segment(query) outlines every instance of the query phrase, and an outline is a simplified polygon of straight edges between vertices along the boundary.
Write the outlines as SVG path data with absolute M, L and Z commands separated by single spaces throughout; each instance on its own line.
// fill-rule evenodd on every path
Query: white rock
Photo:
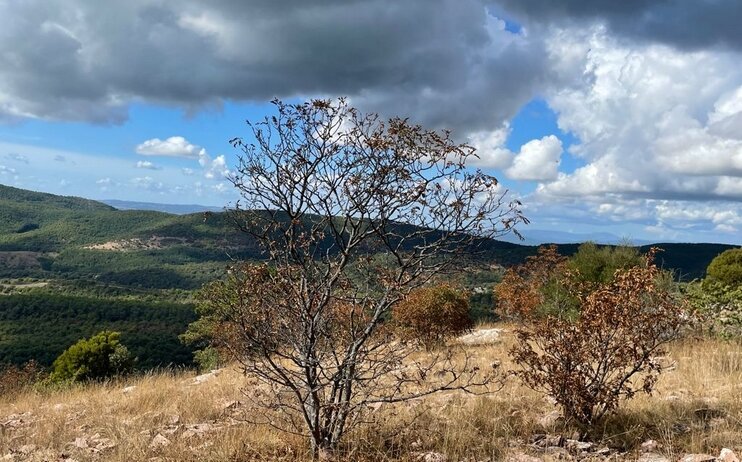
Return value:
M 498 343 L 500 340 L 500 334 L 502 333 L 502 329 L 493 328 L 491 329 L 481 329 L 462 336 L 457 339 L 458 342 L 465 345 L 482 345 Z
M 136 386 L 132 385 L 133 386 L 128 386 L 122 389 L 121 392 L 125 394 L 128 394 L 132 392 L 137 388 Z
M 424 462 L 447 462 L 447 457 L 443 454 L 435 452 L 427 452 L 422 454 L 418 458 L 418 460 Z
M 679 462 L 712 462 L 716 459 L 714 456 L 707 454 L 688 454 L 681 458 Z
M 650 453 L 654 452 L 658 449 L 658 445 L 657 441 L 650 439 L 645 441 L 641 444 L 641 448 L 642 452 L 645 452 Z
M 163 447 L 167 446 L 171 444 L 170 440 L 161 434 L 158 433 L 153 439 L 149 446 L 152 448 L 156 448 Z
M 81 449 L 85 449 L 89 447 L 88 440 L 84 437 L 78 437 L 73 441 L 72 445 L 77 448 Z
M 723 448 L 720 453 L 719 457 L 716 459 L 720 462 L 740 462 L 739 458 L 736 455 L 732 450 L 727 448 Z

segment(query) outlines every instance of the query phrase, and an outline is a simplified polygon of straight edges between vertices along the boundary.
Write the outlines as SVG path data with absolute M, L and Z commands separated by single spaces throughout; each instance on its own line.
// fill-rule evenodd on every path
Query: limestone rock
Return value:
M 156 448 L 165 447 L 171 444 L 170 440 L 161 434 L 158 433 L 153 439 L 149 446 L 152 448 Z
M 723 448 L 720 453 L 719 457 L 716 459 L 720 462 L 740 462 L 740 460 L 735 453 L 731 450 L 727 448 Z
M 658 445 L 657 441 L 650 439 L 645 441 L 641 444 L 641 448 L 642 452 L 645 452 L 650 453 L 654 452 L 658 449 L 659 445 Z
M 494 329 L 481 329 L 462 336 L 457 339 L 458 342 L 465 345 L 484 345 L 498 343 L 500 340 L 500 336 L 502 332 L 502 329 L 492 328 Z
M 712 455 L 706 454 L 688 454 L 680 459 L 680 462 L 714 462 L 716 458 Z

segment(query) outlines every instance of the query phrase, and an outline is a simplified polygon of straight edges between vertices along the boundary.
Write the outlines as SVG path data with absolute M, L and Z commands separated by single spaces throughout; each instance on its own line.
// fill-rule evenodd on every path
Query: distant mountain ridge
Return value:
M 120 210 L 138 210 L 155 211 L 179 215 L 207 212 L 220 212 L 224 210 L 222 207 L 198 205 L 196 204 L 169 204 L 129 201 L 117 200 L 101 200 L 101 202 Z
M 36 263 L 25 272 L 0 267 L 0 277 L 30 275 L 38 277 L 59 276 L 72 272 L 82 277 L 108 278 L 112 281 L 136 280 L 138 284 L 166 284 L 137 274 L 143 272 L 157 276 L 163 281 L 174 281 L 175 287 L 194 288 L 233 259 L 260 259 L 261 255 L 253 242 L 244 234 L 237 231 L 227 216 L 211 207 L 192 205 L 179 206 L 121 201 L 104 203 L 82 198 L 59 196 L 0 185 L 0 254 L 19 251 L 30 252 L 37 256 Z M 721 244 L 703 244 L 665 243 L 656 245 L 666 250 L 659 256 L 664 267 L 676 269 L 687 279 L 704 276 L 706 265 L 720 252 L 736 246 Z M 487 240 L 481 243 L 486 261 L 506 265 L 517 264 L 536 252 L 537 246 L 499 240 Z M 570 256 L 578 249 L 579 243 L 558 244 L 559 252 Z M 196 279 L 188 271 L 202 271 Z M 133 209 L 148 206 L 149 210 Z M 26 254 L 23 261 L 30 261 Z

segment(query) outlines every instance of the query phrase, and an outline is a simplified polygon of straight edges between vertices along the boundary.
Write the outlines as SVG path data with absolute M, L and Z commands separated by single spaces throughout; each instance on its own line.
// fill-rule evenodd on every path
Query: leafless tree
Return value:
M 395 337 L 385 321 L 394 306 L 413 290 L 449 268 L 460 251 L 471 251 L 479 241 L 513 231 L 515 225 L 525 221 L 518 201 L 509 201 L 495 178 L 467 168 L 467 161 L 476 156 L 472 147 L 454 142 L 448 132 L 431 132 L 400 118 L 385 120 L 376 115 L 362 115 L 343 100 L 319 100 L 293 105 L 274 100 L 277 114 L 251 126 L 251 140 L 235 139 L 230 142 L 241 151 L 239 166 L 231 179 L 241 196 L 233 215 L 242 230 L 256 240 L 268 263 L 235 265 L 229 279 L 206 289 L 202 322 L 209 323 L 220 347 L 229 351 L 256 383 L 249 395 L 270 410 L 263 422 L 310 437 L 313 452 L 332 451 L 350 427 L 365 421 L 370 407 L 412 399 L 443 390 L 482 391 L 491 381 L 495 373 L 477 369 L 465 353 L 447 350 L 432 355 L 421 354 Z

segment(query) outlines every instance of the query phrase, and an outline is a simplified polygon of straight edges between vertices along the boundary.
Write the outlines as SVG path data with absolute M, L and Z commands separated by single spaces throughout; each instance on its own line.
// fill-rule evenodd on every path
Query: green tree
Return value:
M 599 246 L 593 242 L 586 242 L 579 246 L 578 251 L 569 259 L 568 268 L 579 273 L 573 275 L 578 281 L 590 283 L 607 283 L 613 280 L 616 270 L 624 270 L 643 264 L 643 257 L 638 248 L 625 244 L 614 246 Z
M 742 285 L 742 248 L 730 249 L 720 254 L 712 260 L 707 269 L 707 278 L 715 282 L 734 288 Z
M 125 373 L 131 370 L 134 364 L 134 360 L 128 350 L 119 340 L 120 332 L 103 331 L 88 339 L 82 339 L 63 352 L 54 362 L 51 377 L 52 381 L 76 381 L 99 380 Z

